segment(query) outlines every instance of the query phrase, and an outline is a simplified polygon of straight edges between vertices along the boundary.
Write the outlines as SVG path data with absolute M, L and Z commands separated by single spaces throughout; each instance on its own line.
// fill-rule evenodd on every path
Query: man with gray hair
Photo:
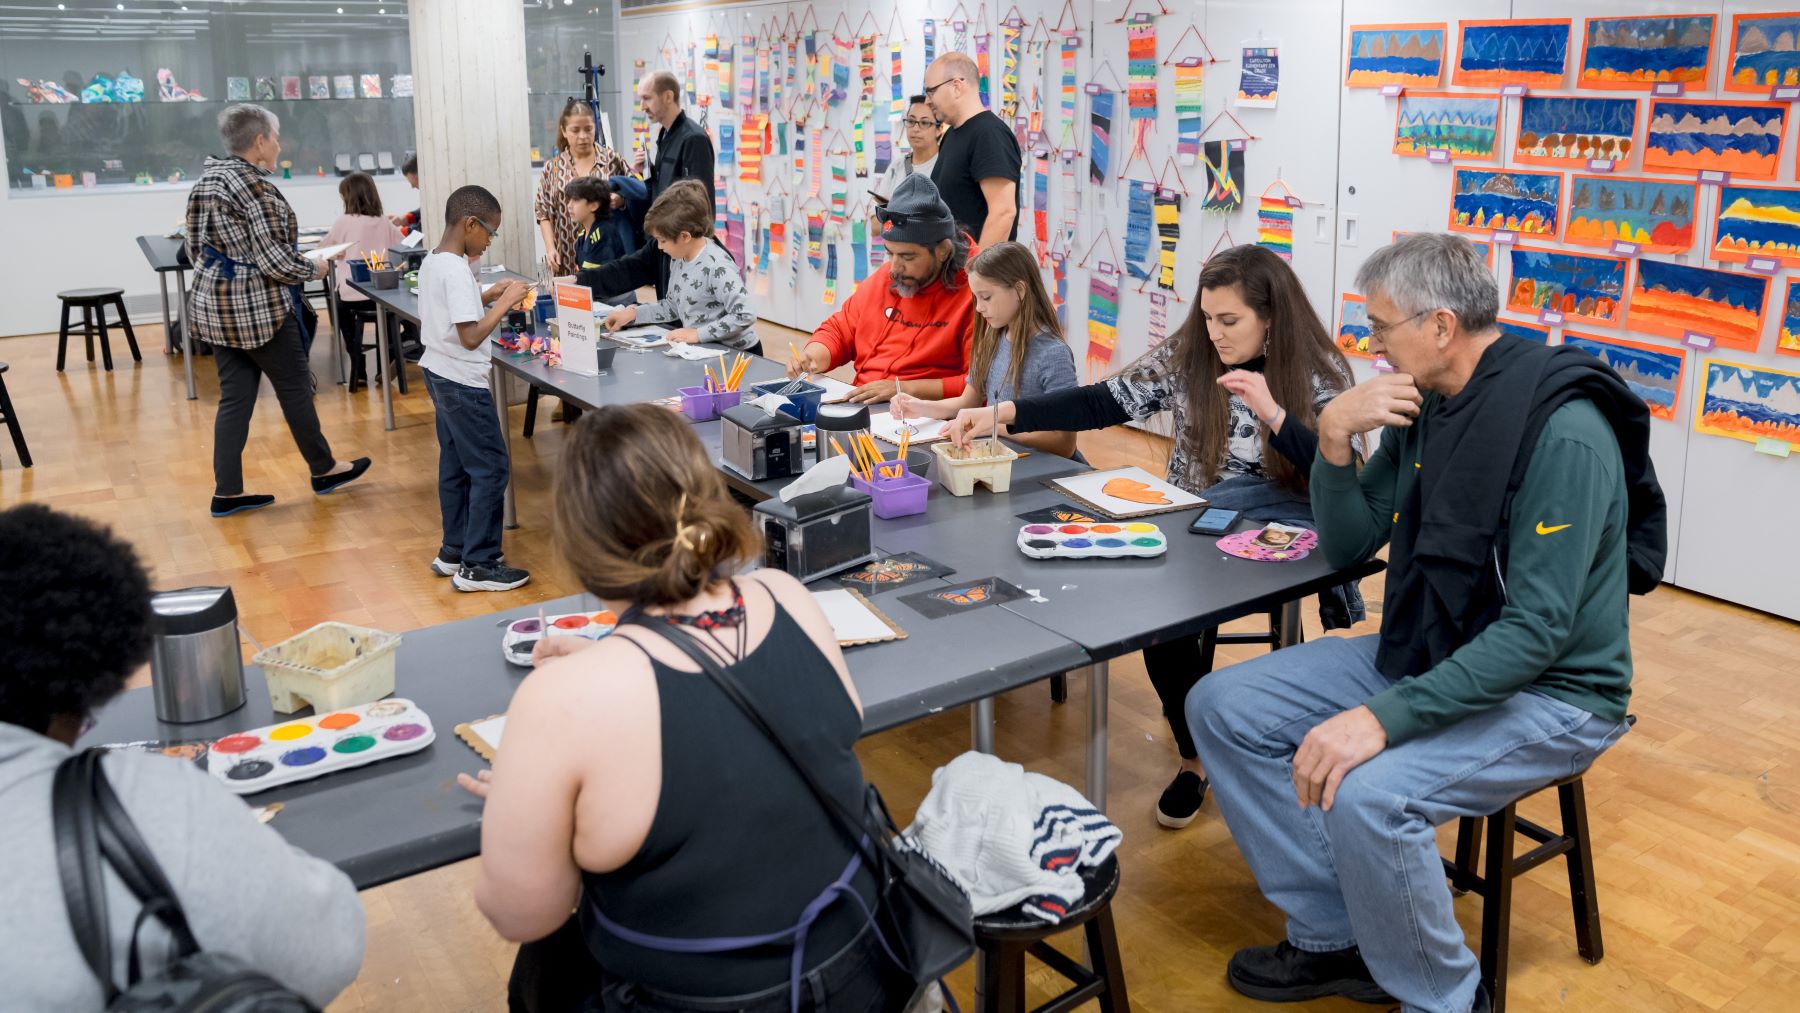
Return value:
M 1499 332 L 1495 281 L 1471 243 L 1449 235 L 1412 234 L 1373 255 L 1357 274 L 1371 326 L 1370 349 L 1394 369 L 1339 395 L 1321 414 L 1310 492 L 1323 550 L 1334 567 L 1351 566 L 1390 546 L 1380 633 L 1306 643 L 1210 675 L 1187 697 L 1187 717 L 1225 819 L 1266 897 L 1287 915 L 1286 940 L 1237 952 L 1227 978 L 1243 994 L 1266 1001 L 1297 1001 L 1333 995 L 1446 1013 L 1491 1009 L 1492 999 L 1458 925 L 1436 846 L 1435 827 L 1458 817 L 1480 817 L 1584 768 L 1625 733 L 1631 674 L 1627 593 L 1646 593 L 1660 581 L 1666 544 L 1664 501 L 1648 456 L 1648 413 L 1642 401 L 1600 360 L 1575 348 L 1540 346 Z M 1351 436 L 1381 427 L 1380 447 L 1358 471 Z
M 301 256 L 296 250 L 297 218 L 279 189 L 267 179 L 280 155 L 279 120 L 265 108 L 247 103 L 227 106 L 218 117 L 218 130 L 229 155 L 208 157 L 186 203 L 186 247 L 196 271 L 185 319 L 195 338 L 213 346 L 220 392 L 214 439 L 215 490 L 211 505 L 212 517 L 223 517 L 271 505 L 273 495 L 244 493 L 241 458 L 261 379 L 269 377 L 291 433 L 308 466 L 314 493 L 327 494 L 363 475 L 371 463 L 367 457 L 347 462 L 336 460 L 323 434 L 313 403 L 307 352 L 317 317 L 300 292 L 304 283 L 324 277 L 332 265 Z

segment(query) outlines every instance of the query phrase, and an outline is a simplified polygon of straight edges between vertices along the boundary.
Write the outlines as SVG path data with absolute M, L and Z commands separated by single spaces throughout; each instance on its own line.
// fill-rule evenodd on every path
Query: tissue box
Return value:
M 784 411 L 770 415 L 754 405 L 737 405 L 722 412 L 722 455 L 724 464 L 751 481 L 790 477 L 802 472 L 802 427 L 800 422 Z
M 788 572 L 803 583 L 876 559 L 871 536 L 871 497 L 866 493 L 843 486 L 837 486 L 795 498 L 791 503 L 774 498 L 755 505 L 756 520 L 765 542 L 765 565 Z

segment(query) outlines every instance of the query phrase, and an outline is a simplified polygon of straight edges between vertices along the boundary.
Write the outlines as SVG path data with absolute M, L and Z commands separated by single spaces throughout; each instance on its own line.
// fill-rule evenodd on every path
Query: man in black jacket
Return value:
M 715 197 L 714 148 L 706 130 L 687 116 L 680 104 L 680 84 L 671 72 L 659 71 L 646 75 L 637 90 L 645 115 L 660 126 L 656 141 L 656 153 L 646 172 L 646 154 L 640 149 L 634 155 L 634 170 L 644 174 L 651 203 L 678 179 L 694 179 L 705 185 L 710 199 Z M 639 250 L 600 266 L 578 272 L 578 283 L 589 287 L 602 299 L 611 302 L 608 296 L 629 295 L 642 285 L 654 285 L 658 299 L 666 294 L 670 269 L 668 257 L 660 252 L 654 241 L 647 241 Z

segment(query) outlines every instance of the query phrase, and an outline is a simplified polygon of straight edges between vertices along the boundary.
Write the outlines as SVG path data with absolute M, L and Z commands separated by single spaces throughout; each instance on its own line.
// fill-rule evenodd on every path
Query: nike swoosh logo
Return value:
M 1564 524 L 1548 527 L 1541 521 L 1536 524 L 1535 532 L 1541 536 L 1555 533 L 1566 529 L 1572 527 L 1572 524 Z

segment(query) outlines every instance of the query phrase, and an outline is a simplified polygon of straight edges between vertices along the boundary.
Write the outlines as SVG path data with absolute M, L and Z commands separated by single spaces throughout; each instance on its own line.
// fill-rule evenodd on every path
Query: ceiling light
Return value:
M 336 8 L 336 13 L 341 15 L 344 14 L 344 9 L 341 7 Z
M 122 3 L 118 3 L 116 6 L 116 10 L 121 11 L 125 11 L 125 5 Z

